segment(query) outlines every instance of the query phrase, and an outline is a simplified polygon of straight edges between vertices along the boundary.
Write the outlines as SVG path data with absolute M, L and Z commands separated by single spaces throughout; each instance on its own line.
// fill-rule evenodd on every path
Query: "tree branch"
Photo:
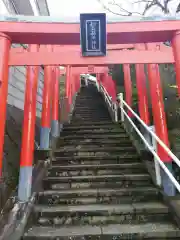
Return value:
M 105 5 L 101 0 L 97 0 L 102 6 L 104 9 L 114 14 L 121 16 L 131 16 L 133 14 L 137 14 L 142 15 L 141 13 L 137 12 L 133 12 L 129 11 L 121 6 L 121 5 L 116 3 L 115 0 L 113 2 L 109 2 L 110 5 L 115 6 L 121 9 L 119 10 L 126 13 L 114 12 L 116 11 L 114 11 L 110 8 Z
M 146 5 L 145 6 L 143 13 L 138 12 L 134 12 L 124 8 L 122 5 L 122 4 L 117 3 L 116 0 L 111 0 L 108 4 L 114 7 L 119 8 L 120 11 L 117 10 L 117 12 L 112 10 L 111 7 L 108 6 L 104 4 L 102 0 L 97 0 L 102 6 L 104 9 L 114 14 L 121 16 L 132 16 L 133 14 L 144 15 L 145 15 L 148 10 L 155 6 L 156 6 L 161 9 L 162 12 L 166 14 L 168 14 L 170 11 L 168 7 L 168 4 L 175 0 L 163 0 L 165 1 L 157 0 L 136 0 L 131 4 L 137 4 L 141 3 Z M 180 12 L 180 3 L 179 3 L 176 10 L 176 13 Z
M 141 13 L 137 12 L 131 12 L 126 9 L 124 9 L 121 5 L 116 3 L 115 0 L 112 2 L 110 2 L 108 3 L 114 6 L 118 6 L 116 7 L 120 8 L 120 10 L 125 12 L 129 15 L 126 16 L 131 16 L 133 14 L 137 14 L 141 15 Z
M 114 14 L 121 16 L 131 16 L 127 14 L 124 14 L 116 12 L 113 11 L 104 4 L 101 0 L 97 0 L 102 6 L 104 9 Z M 132 13 L 131 14 L 132 16 Z
M 152 2 L 147 3 L 144 10 L 142 15 L 146 15 L 145 14 L 151 7 L 156 5 L 154 0 L 150 1 Z
M 176 9 L 176 13 L 179 13 L 180 11 L 180 3 L 179 3 Z

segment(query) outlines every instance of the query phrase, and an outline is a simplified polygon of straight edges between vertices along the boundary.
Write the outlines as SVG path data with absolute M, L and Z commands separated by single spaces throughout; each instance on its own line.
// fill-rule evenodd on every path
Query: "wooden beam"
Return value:
M 7 34 L 11 39 L 13 43 L 39 44 L 74 45 L 80 45 L 80 25 L 79 23 L 45 22 L 34 22 L 36 21 L 28 22 L 20 22 L 17 17 L 17 21 L 13 22 L 8 22 L 4 21 L 0 22 L 0 32 Z M 107 44 L 132 44 L 136 43 L 159 42 L 163 42 L 172 39 L 174 33 L 180 29 L 180 20 L 165 20 L 161 21 L 149 21 L 127 22 L 123 22 L 107 23 Z
M 72 67 L 71 70 L 73 74 L 81 74 L 96 73 L 101 73 L 108 72 L 108 67 L 103 67 L 91 66 L 93 67 L 93 71 L 89 71 L 89 68 L 87 67 Z
M 61 65 L 84 66 L 91 65 L 102 66 L 106 66 L 112 64 L 118 64 L 131 63 L 129 64 L 138 63 L 174 63 L 174 58 L 171 47 L 165 51 L 157 50 L 134 50 L 112 51 L 108 51 L 107 56 L 103 57 L 82 57 L 80 51 L 72 51 L 68 52 L 64 51 L 58 52 L 40 52 L 36 53 L 32 52 L 28 52 L 14 53 L 10 52 L 9 66 L 36 65 Z

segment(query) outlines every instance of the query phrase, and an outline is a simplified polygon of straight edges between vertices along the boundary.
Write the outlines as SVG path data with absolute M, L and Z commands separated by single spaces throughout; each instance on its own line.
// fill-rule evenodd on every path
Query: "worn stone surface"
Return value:
M 107 110 L 103 104 L 103 100 L 101 95 L 97 93 L 95 89 L 89 87 L 89 89 L 83 89 L 77 98 L 75 107 L 76 115 L 73 115 L 72 122 L 69 126 L 65 125 L 59 143 L 59 150 L 54 152 L 54 158 L 52 164 L 49 168 L 43 182 L 44 191 L 38 194 L 32 215 L 33 215 L 33 224 L 24 236 L 24 240 L 45 239 L 100 239 L 168 239 L 179 238 L 180 232 L 174 219 L 173 215 L 164 201 L 160 190 L 154 184 L 144 164 L 137 153 L 128 136 L 124 131 L 122 125 L 118 126 L 120 130 L 116 132 L 117 124 L 114 129 L 112 123 L 111 128 L 107 128 L 107 124 L 97 124 L 92 122 L 99 120 L 100 123 L 106 117 L 109 122 L 111 117 L 107 115 Z M 98 109 L 98 113 L 96 116 L 88 114 L 84 107 L 85 106 Z M 104 142 L 101 147 L 96 143 L 91 144 L 91 140 L 101 141 L 103 139 L 110 142 Z M 111 140 L 119 140 L 119 144 L 114 146 L 109 146 Z M 125 135 L 126 141 L 121 145 Z M 79 125 L 82 129 L 75 128 Z M 83 140 L 86 144 L 80 144 Z M 63 146 L 60 145 L 64 139 Z M 80 108 L 83 103 L 83 110 Z M 96 128 L 90 128 L 91 125 Z M 85 111 L 85 119 L 83 111 Z

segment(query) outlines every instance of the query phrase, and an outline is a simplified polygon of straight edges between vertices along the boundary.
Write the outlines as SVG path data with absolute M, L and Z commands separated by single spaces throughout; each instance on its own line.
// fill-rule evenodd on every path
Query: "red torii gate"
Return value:
M 80 25 L 77 23 L 65 23 L 25 22 L 0 22 L 0 105 L 1 113 L 0 136 L 0 169 L 2 169 L 2 164 L 4 137 L 4 130 L 6 115 L 6 106 L 8 83 L 8 66 L 19 65 L 28 65 L 27 72 L 26 95 L 25 99 L 24 120 L 21 160 L 20 182 L 19 195 L 21 200 L 25 200 L 30 193 L 30 188 L 29 183 L 32 173 L 33 147 L 35 116 L 35 109 L 38 66 L 45 65 L 45 75 L 43 99 L 43 107 L 49 109 L 50 105 L 49 101 L 53 87 L 49 88 L 51 82 L 52 70 L 52 66 L 62 65 L 67 66 L 67 83 L 66 90 L 69 95 L 70 78 L 71 72 L 69 65 L 74 66 L 80 66 L 95 65 L 97 66 L 123 63 L 126 70 L 125 82 L 130 77 L 129 72 L 129 63 L 141 64 L 148 63 L 148 73 L 150 80 L 150 86 L 153 104 L 153 113 L 158 136 L 168 146 L 167 130 L 165 121 L 159 72 L 157 63 L 175 63 L 178 91 L 180 95 L 180 27 L 180 20 L 151 21 L 111 23 L 107 23 L 107 44 L 130 44 L 133 48 L 132 44 L 142 43 L 146 44 L 159 42 L 172 41 L 172 48 L 152 46 L 146 45 L 146 49 L 140 50 L 124 50 L 120 53 L 109 48 L 106 57 L 86 58 L 81 57 L 79 49 L 74 48 L 70 49 L 71 53 L 64 50 L 53 51 L 52 47 L 48 46 L 47 50 L 41 51 L 38 46 L 43 44 L 48 45 L 80 45 Z M 16 52 L 18 51 L 10 48 L 12 43 L 32 44 L 27 51 Z M 49 137 L 49 113 L 43 110 L 42 114 L 46 118 L 48 127 L 45 125 L 46 134 L 43 133 L 43 138 Z M 159 148 L 158 153 L 163 161 L 167 162 L 171 162 L 168 156 Z M 59 71 L 56 66 L 53 72 L 56 80 L 54 85 L 57 91 L 58 82 L 57 78 Z M 58 98 L 53 101 L 58 103 Z M 138 75 L 140 78 L 141 68 Z M 141 74 L 141 82 L 143 78 Z

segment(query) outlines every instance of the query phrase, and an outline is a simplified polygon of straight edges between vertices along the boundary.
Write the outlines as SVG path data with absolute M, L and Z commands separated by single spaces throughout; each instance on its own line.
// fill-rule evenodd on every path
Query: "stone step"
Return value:
M 101 139 L 103 138 L 97 139 L 82 139 L 84 140 L 78 139 L 73 139 L 75 140 L 69 139 L 62 139 L 60 138 L 58 142 L 59 144 L 58 148 L 65 146 L 71 145 L 73 147 L 77 147 L 79 145 L 85 146 L 88 145 L 100 146 L 117 146 L 127 146 L 131 145 L 131 143 L 130 139 L 127 138 L 119 140 L 118 139 L 116 140 L 110 139 L 112 140 L 106 139 Z
M 76 128 L 74 129 L 84 128 L 88 129 L 91 128 L 89 129 L 94 128 L 104 128 L 102 127 L 109 128 L 115 128 L 120 127 L 118 128 L 123 128 L 122 124 L 120 122 L 118 123 L 114 123 L 110 121 L 105 121 L 107 122 L 102 122 L 101 124 L 97 122 L 86 123 L 83 125 L 79 125 L 75 124 L 72 122 L 68 124 L 64 124 L 65 128 Z
M 138 155 L 128 153 L 125 155 L 126 154 L 119 156 L 120 155 L 102 156 L 98 155 L 96 156 L 92 155 L 86 156 L 88 155 L 80 156 L 75 156 L 67 157 L 69 156 L 57 157 L 52 159 L 52 164 L 55 165 L 65 165 L 84 164 L 89 164 L 87 165 L 94 164 L 102 164 L 100 165 L 108 164 L 131 163 L 140 162 L 139 157 Z
M 38 194 L 36 202 L 39 204 L 53 205 L 68 204 L 75 204 L 79 205 L 90 204 L 104 204 L 102 203 L 111 204 L 121 204 L 128 203 L 130 204 L 134 202 L 142 202 L 155 201 L 158 199 L 162 199 L 158 189 L 154 187 L 138 187 L 134 188 L 126 187 L 128 188 L 115 189 L 111 188 L 97 189 L 76 189 L 53 191 L 47 191 L 41 192 Z
M 78 115 L 83 116 L 95 116 L 102 117 L 100 116 L 104 117 L 106 116 L 110 117 L 109 113 L 108 112 L 100 111 L 81 111 L 77 110 L 79 111 L 74 111 L 73 114 L 73 116 L 80 116 Z
M 73 116 L 72 121 L 74 122 L 81 125 L 82 124 L 83 124 L 88 121 L 104 121 L 109 120 L 109 117 L 101 118 L 103 117 L 96 117 L 98 118 L 92 117 L 94 118 L 90 117 L 85 118 L 87 117 L 76 117 L 74 118 Z
M 70 125 L 73 126 L 82 126 L 93 125 L 97 126 L 102 125 L 114 124 L 113 123 L 110 119 L 109 121 L 99 121 L 101 122 L 97 121 L 92 121 L 86 122 L 82 124 L 79 124 L 75 123 L 72 121 Z M 69 124 L 64 124 L 64 126 L 69 126 Z
M 89 121 L 107 121 L 111 118 L 107 117 L 88 117 L 78 116 L 74 116 L 76 117 L 72 117 L 72 121 L 77 123 L 80 124 L 84 124 L 84 122 Z
M 102 135 L 107 134 L 117 134 L 121 133 L 126 134 L 125 130 L 120 128 L 114 129 L 104 129 L 100 128 L 102 129 L 81 129 L 77 130 L 75 129 L 68 131 L 70 130 L 63 129 L 63 132 L 62 130 L 61 135 L 65 135 L 66 133 L 66 135 L 70 134 L 74 135 L 73 134 L 81 135 L 88 134 L 104 134 Z
M 110 124 L 94 125 L 87 125 L 81 126 L 83 125 L 78 126 L 74 126 L 70 124 L 69 125 L 69 126 L 64 127 L 64 129 L 62 130 L 67 131 L 73 131 L 88 130 L 97 130 L 102 129 L 107 130 L 107 129 L 111 131 L 111 130 L 115 129 L 125 131 L 120 124 Z
M 81 106 L 76 106 L 73 112 L 74 113 L 95 113 L 100 114 L 98 113 L 108 114 L 109 112 L 107 110 L 106 106 L 102 105 L 104 104 L 100 104 L 97 106 L 90 106 L 85 108 L 79 107 Z
M 110 116 L 107 112 L 106 114 L 100 112 L 98 113 L 93 113 L 91 112 L 87 113 L 83 112 L 83 113 L 78 112 L 74 112 L 72 115 L 73 120 L 75 118 L 81 117 L 86 118 L 93 118 L 91 119 L 96 118 L 110 118 Z
M 134 148 L 130 149 L 128 149 L 128 147 L 126 151 L 123 151 L 123 148 L 118 148 L 117 150 L 112 148 L 112 149 L 99 148 L 97 152 L 97 150 L 96 148 L 90 149 L 78 149 L 74 149 L 70 150 L 70 148 L 66 148 L 66 150 L 64 150 L 57 152 L 57 150 L 54 154 L 55 157 L 64 157 L 66 156 L 70 158 L 70 157 L 77 156 L 85 157 L 86 156 L 109 156 L 109 158 L 114 155 L 116 156 L 119 155 L 123 157 L 124 156 L 133 155 L 137 156 L 137 154 Z
M 155 222 L 162 221 L 160 222 L 165 222 L 169 221 L 169 209 L 163 204 L 159 202 L 149 202 L 144 203 L 120 204 L 104 204 L 82 205 L 63 205 L 59 206 L 39 205 L 35 205 L 33 211 L 33 220 L 38 224 L 46 226 L 49 225 L 81 225 L 93 225 L 116 224 L 127 224 L 131 221 L 131 224 L 146 223 L 154 221 Z
M 83 106 L 87 106 L 88 109 L 88 107 L 92 107 L 96 106 L 98 109 L 99 104 L 101 107 L 101 105 L 105 106 L 105 104 L 101 98 L 97 99 L 89 98 L 77 98 L 76 101 L 76 106 L 81 106 L 79 105 Z M 97 103 L 97 107 L 96 105 Z
M 43 182 L 43 186 L 45 190 L 52 189 L 56 190 L 57 189 L 68 189 L 73 188 L 71 189 L 78 188 L 111 188 L 109 187 L 118 188 L 131 187 L 146 186 L 150 186 L 152 183 L 151 177 L 147 174 L 125 174 L 121 175 L 110 175 L 90 176 L 81 176 L 53 177 L 48 177 L 44 178 Z
M 107 112 L 107 107 L 100 99 L 99 102 L 97 101 L 92 100 L 94 99 L 90 99 L 88 100 L 77 100 L 75 106 L 75 110 L 82 110 L 93 109 L 97 110 L 99 109 L 101 111 Z M 83 107 L 86 106 L 86 109 Z
M 53 227 L 55 226 L 48 227 L 36 226 L 32 226 L 24 236 L 23 239 L 26 240 L 67 240 L 71 239 L 76 240 L 80 240 L 85 239 L 83 240 L 93 239 L 93 240 L 97 239 L 102 240 L 107 239 L 105 240 L 120 239 L 138 240 L 147 239 L 162 240 L 167 239 L 174 240 L 180 238 L 180 230 L 174 225 L 170 223 L 157 223 L 151 222 L 153 223 L 139 224 L 115 224 L 100 226 L 73 226 Z
M 76 100 L 76 103 L 74 104 L 79 105 L 77 104 L 82 103 L 80 106 L 83 108 L 86 108 L 87 106 L 87 108 L 91 106 L 93 107 L 97 107 L 98 105 L 102 105 L 106 106 L 106 104 L 104 102 L 103 98 L 99 97 L 101 98 L 97 98 L 95 95 L 95 97 L 87 98 L 82 99 L 78 97 Z M 90 104 L 86 105 L 83 104 L 84 101 L 89 103 Z M 96 103 L 95 105 L 90 103 L 93 103 L 91 102 Z
M 62 140 L 65 139 L 98 139 L 96 140 L 101 139 L 110 139 L 108 140 L 114 139 L 112 140 L 119 139 L 120 141 L 122 140 L 123 142 L 123 139 L 129 139 L 128 135 L 125 133 L 121 133 L 115 134 L 117 133 L 113 134 L 112 133 L 110 134 L 98 134 L 100 135 L 96 134 L 90 135 L 91 134 L 77 135 L 78 134 L 73 135 L 69 135 L 63 136 L 61 134 L 61 138 Z
M 97 175 L 112 175 L 136 173 L 143 173 L 147 171 L 142 163 L 132 163 L 128 164 L 112 164 L 96 165 L 98 164 L 90 165 L 68 165 L 64 166 L 60 165 L 55 165 L 48 169 L 48 175 L 46 176 L 54 176 L 58 177 L 65 176 L 78 176 Z
M 105 114 L 109 114 L 108 110 L 107 112 L 107 107 L 103 104 L 98 104 L 98 105 L 96 103 L 93 105 L 85 108 L 81 108 L 83 107 L 79 105 L 80 106 L 76 105 L 73 112 L 74 113 L 95 113 L 99 114 L 100 113 Z M 95 105 L 97 105 L 98 106 L 94 106 Z
M 96 104 L 101 104 L 105 105 L 105 103 L 104 103 L 102 98 L 98 98 L 95 96 L 94 98 L 90 97 L 89 98 L 87 97 L 78 97 L 76 100 L 76 104 L 81 104 L 81 106 L 88 106 L 86 107 L 91 106 L 96 106 Z M 94 99 L 95 98 L 97 99 Z
M 65 145 L 67 146 L 62 147 L 54 152 L 55 156 L 57 156 L 61 153 L 68 152 L 68 153 L 79 152 L 122 152 L 126 153 L 127 151 L 132 153 L 137 151 L 136 150 L 135 147 L 131 146 L 109 146 L 111 147 L 104 146 L 100 147 L 95 145 L 96 146 L 91 145 L 83 146 L 78 145 L 75 149 L 74 147 L 70 145 Z

